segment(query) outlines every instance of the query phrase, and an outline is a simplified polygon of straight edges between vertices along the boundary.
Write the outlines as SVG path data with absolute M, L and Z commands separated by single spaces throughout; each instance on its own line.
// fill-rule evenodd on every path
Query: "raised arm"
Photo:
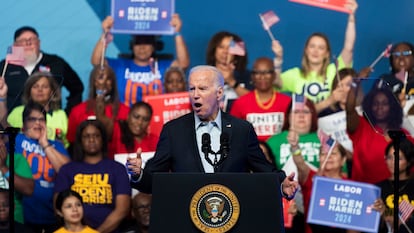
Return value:
M 4 78 L 0 76 L 0 123 L 1 127 L 5 128 L 8 126 L 7 119 L 7 115 L 8 111 L 7 106 L 7 96 L 8 88 Z
M 356 99 L 357 93 L 359 90 L 359 81 L 358 83 L 354 83 L 349 92 L 348 95 L 346 103 L 346 113 L 347 127 L 347 131 L 352 134 L 357 128 L 359 124 L 359 116 L 355 108 L 356 106 Z
M 46 123 L 42 121 L 41 125 L 42 129 L 41 137 L 39 139 L 39 143 L 47 157 L 51 163 L 56 172 L 60 172 L 59 171 L 61 167 L 62 166 L 70 161 L 70 159 L 66 156 L 57 150 L 55 147 L 50 144 L 47 138 L 47 132 Z
M 306 180 L 309 174 L 310 170 L 309 166 L 306 163 L 302 155 L 301 148 L 300 150 L 299 143 L 299 137 L 297 133 L 293 130 L 289 130 L 288 134 L 287 139 L 291 147 L 292 157 L 297 167 L 298 171 L 298 180 L 300 184 L 303 184 Z
M 355 19 L 355 13 L 358 6 L 356 0 L 347 0 L 345 6 L 351 11 L 348 17 L 348 21 L 345 33 L 345 37 L 344 46 L 341 52 L 341 55 L 346 66 L 349 67 L 351 66 L 353 58 L 353 52 L 355 41 L 356 36 Z
M 280 76 L 282 71 L 283 57 L 283 48 L 279 41 L 277 40 L 272 40 L 272 50 L 275 55 L 274 62 L 274 67 L 276 75 L 276 78 L 274 84 L 277 88 L 282 88 L 283 82 L 282 84 L 282 80 Z
M 100 64 L 102 59 L 105 59 L 101 57 L 104 56 L 103 51 L 106 46 L 108 45 L 107 36 L 110 30 L 113 26 L 113 19 L 111 16 L 107 16 L 102 23 L 103 34 L 100 37 L 96 44 L 91 57 L 91 64 L 95 66 Z
M 189 53 L 183 37 L 180 33 L 181 31 L 182 26 L 182 22 L 178 14 L 173 14 L 172 17 L 170 24 L 174 28 L 175 34 L 176 58 L 173 62 L 171 66 L 176 66 L 181 68 L 185 70 L 188 67 L 190 63 Z

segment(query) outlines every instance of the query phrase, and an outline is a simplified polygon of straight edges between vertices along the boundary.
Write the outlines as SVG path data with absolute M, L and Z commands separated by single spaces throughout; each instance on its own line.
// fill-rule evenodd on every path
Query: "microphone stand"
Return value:
M 7 134 L 9 137 L 9 190 L 9 232 L 15 232 L 14 213 L 15 212 L 14 207 L 14 161 L 15 145 L 15 141 L 16 137 L 19 132 L 20 128 L 8 127 L 4 130 L 0 130 L 0 134 L 2 135 Z
M 394 204 L 393 221 L 393 225 L 394 231 L 392 232 L 397 232 L 399 224 L 399 207 L 398 205 L 399 197 L 399 155 L 400 145 L 401 139 L 405 138 L 405 135 L 403 131 L 399 130 L 391 130 L 387 132 L 389 133 L 388 134 L 393 141 L 394 153 L 394 180 L 393 184 L 394 188 L 393 192 L 394 196 L 393 204 Z

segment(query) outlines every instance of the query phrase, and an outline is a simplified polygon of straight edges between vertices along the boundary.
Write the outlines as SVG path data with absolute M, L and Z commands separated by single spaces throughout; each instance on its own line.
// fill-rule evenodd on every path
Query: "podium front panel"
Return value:
M 238 202 L 238 206 L 233 209 L 233 213 L 238 214 L 238 219 L 228 232 L 236 233 L 267 232 L 281 232 L 283 223 L 282 218 L 280 190 L 280 185 L 277 173 L 216 173 L 212 174 L 200 173 L 156 173 L 153 177 L 153 201 L 151 210 L 150 225 L 150 233 L 181 232 L 190 233 L 203 232 L 193 223 L 190 208 L 199 193 L 204 193 L 210 187 L 223 186 L 228 190 L 234 194 Z M 217 224 L 226 220 L 225 214 L 229 214 L 229 211 L 225 211 L 224 218 L 216 220 Z M 217 230 L 207 232 L 223 232 L 220 229 L 226 229 L 225 225 Z

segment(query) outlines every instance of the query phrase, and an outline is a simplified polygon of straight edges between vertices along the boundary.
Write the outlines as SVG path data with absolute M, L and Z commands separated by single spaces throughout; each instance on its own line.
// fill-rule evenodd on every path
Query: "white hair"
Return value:
M 216 82 L 218 88 L 219 87 L 224 87 L 224 78 L 220 71 L 215 67 L 214 66 L 206 65 L 199 65 L 192 68 L 191 69 L 189 73 L 189 75 L 190 77 L 193 72 L 202 71 L 212 71 L 214 74 L 214 78 Z

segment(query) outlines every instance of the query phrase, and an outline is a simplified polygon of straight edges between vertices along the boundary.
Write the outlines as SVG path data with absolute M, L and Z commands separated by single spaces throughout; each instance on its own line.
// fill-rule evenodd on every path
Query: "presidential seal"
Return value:
M 190 212 L 191 220 L 200 231 L 207 233 L 220 233 L 229 231 L 237 222 L 240 212 L 239 202 L 235 194 L 228 188 L 219 184 L 210 184 L 199 189 L 192 197 L 190 205 Z

